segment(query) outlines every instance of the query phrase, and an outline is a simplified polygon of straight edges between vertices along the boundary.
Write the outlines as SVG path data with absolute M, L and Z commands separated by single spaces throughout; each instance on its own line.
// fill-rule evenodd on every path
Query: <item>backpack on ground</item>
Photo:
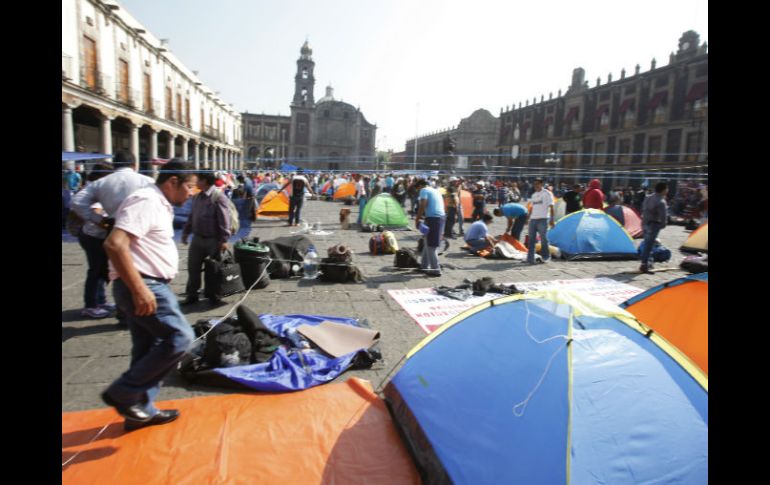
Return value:
M 413 249 L 409 248 L 403 248 L 396 251 L 394 261 L 394 266 L 398 268 L 417 268 L 421 266 L 418 259 L 417 254 Z
M 691 255 L 684 258 L 680 265 L 681 268 L 693 274 L 708 272 L 708 255 L 700 256 L 702 255 Z
M 390 254 L 395 254 L 399 249 L 397 240 L 393 232 L 389 231 L 385 231 L 381 234 L 384 240 L 384 252 Z
M 319 266 L 320 273 L 320 279 L 323 281 L 343 283 L 350 282 L 354 282 L 358 283 L 363 281 L 363 275 L 359 268 L 351 262 L 342 262 L 332 256 L 331 258 L 323 258 Z
M 204 286 L 204 297 L 211 299 L 219 299 L 237 293 L 245 291 L 240 265 L 234 261 L 234 257 L 230 251 L 226 250 L 221 252 L 218 256 L 214 257 L 209 256 L 204 259 Z
M 230 216 L 231 230 L 231 235 L 235 235 L 239 231 L 240 227 L 240 223 L 239 214 L 237 209 L 235 205 L 230 198 L 227 197 L 220 191 L 216 189 L 213 192 L 211 197 L 212 203 L 216 204 L 219 198 L 224 196 L 227 204 Z
M 657 263 L 666 262 L 670 260 L 672 256 L 672 254 L 670 250 L 661 244 L 657 243 L 654 243 L 653 248 L 651 254 L 653 261 Z M 645 247 L 645 243 L 643 240 L 638 249 L 638 254 L 640 257 Z
M 385 240 L 382 234 L 376 234 L 372 235 L 369 241 L 369 249 L 371 254 L 374 255 L 385 254 Z

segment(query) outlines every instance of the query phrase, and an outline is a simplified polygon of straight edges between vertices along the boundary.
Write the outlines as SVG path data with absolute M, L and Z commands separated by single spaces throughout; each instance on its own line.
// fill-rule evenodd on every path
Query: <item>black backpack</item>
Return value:
M 400 268 L 417 268 L 421 266 L 417 257 L 417 253 L 411 248 L 404 248 L 398 250 L 395 255 L 394 262 L 395 267 Z
M 321 281 L 344 283 L 351 281 L 358 283 L 363 281 L 363 276 L 359 268 L 350 262 L 342 262 L 335 258 L 323 258 L 319 266 Z
M 204 260 L 205 275 L 204 280 L 205 285 L 204 294 L 206 298 L 213 299 L 218 299 L 245 291 L 243 280 L 241 274 L 240 265 L 234 261 L 233 254 L 228 250 L 222 252 L 216 257 L 207 256 Z

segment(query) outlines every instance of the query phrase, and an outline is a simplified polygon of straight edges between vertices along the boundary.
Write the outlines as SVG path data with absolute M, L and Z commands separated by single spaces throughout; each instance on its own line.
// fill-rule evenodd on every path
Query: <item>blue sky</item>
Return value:
M 568 88 L 574 67 L 583 67 L 591 87 L 599 76 L 605 84 L 609 72 L 617 80 L 623 67 L 630 76 L 637 62 L 645 72 L 654 56 L 659 66 L 666 64 L 683 31 L 695 30 L 708 42 L 708 9 L 706 0 L 661 1 L 589 0 L 582 1 L 402 0 L 275 0 L 119 0 L 120 4 L 157 37 L 170 39 L 169 48 L 188 68 L 199 71 L 199 77 L 239 111 L 288 115 L 300 46 L 308 38 L 315 62 L 315 99 L 322 97 L 328 84 L 333 85 L 335 97 L 360 107 L 368 121 L 378 123 L 377 148 L 403 150 L 406 139 L 414 136 L 417 122 L 420 133 L 449 128 L 481 107 L 498 116 L 501 107 Z

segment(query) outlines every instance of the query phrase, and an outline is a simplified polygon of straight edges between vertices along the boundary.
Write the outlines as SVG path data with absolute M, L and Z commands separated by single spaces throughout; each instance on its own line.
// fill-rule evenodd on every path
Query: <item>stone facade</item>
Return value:
M 589 88 L 583 68 L 574 69 L 572 83 L 564 95 L 541 97 L 541 101 L 501 110 L 497 149 L 502 163 L 512 167 L 545 167 L 547 158 L 559 159 L 557 178 L 569 182 L 586 179 L 586 176 L 565 176 L 570 170 L 591 169 L 605 169 L 609 172 L 659 168 L 667 172 L 707 171 L 708 156 L 708 56 L 706 43 L 700 44 L 698 34 L 689 30 L 680 37 L 678 53 L 671 53 L 668 65 L 659 67 L 653 58 L 649 72 L 640 73 L 638 64 L 634 76 L 626 77 L 623 69 L 620 79 L 613 81 L 610 74 L 605 85 L 598 79 L 595 87 Z M 605 187 L 640 183 L 621 173 L 603 178 Z
M 291 115 L 287 117 L 243 114 L 245 156 L 249 163 L 254 163 L 259 156 L 262 167 L 274 167 L 274 157 L 307 169 L 330 170 L 364 170 L 374 168 L 376 125 L 369 123 L 359 108 L 334 98 L 332 87 L 327 87 L 325 96 L 316 102 L 314 96 L 315 79 L 314 74 L 315 65 L 309 45 L 306 41 L 301 50 L 297 65 L 294 95 L 290 106 Z M 257 126 L 276 126 L 282 136 L 279 151 L 273 150 L 273 158 L 268 155 L 267 149 L 275 146 L 275 140 L 264 139 L 264 131 L 248 131 L 250 124 Z
M 484 109 L 478 109 L 466 118 L 462 119 L 458 125 L 449 129 L 441 130 L 417 137 L 417 170 L 455 170 L 492 168 L 496 164 L 495 157 L 497 146 L 499 126 L 499 120 L 488 111 Z M 405 156 L 398 154 L 394 155 L 393 165 L 400 169 L 409 169 L 414 167 L 414 138 L 406 141 Z

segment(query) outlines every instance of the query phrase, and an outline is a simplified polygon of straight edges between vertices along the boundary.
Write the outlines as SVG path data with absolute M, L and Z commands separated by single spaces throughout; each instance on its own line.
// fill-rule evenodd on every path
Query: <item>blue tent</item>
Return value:
M 261 184 L 257 187 L 255 192 L 255 196 L 257 203 L 260 203 L 263 198 L 272 190 L 278 191 L 281 187 L 279 184 L 273 182 Z
M 291 164 L 285 163 L 283 163 L 280 170 L 285 172 L 288 171 L 296 171 L 300 168 L 296 166 Z
M 638 259 L 636 248 L 630 235 L 615 219 L 601 210 L 593 209 L 585 209 L 562 217 L 548 233 L 549 243 L 558 247 L 567 259 Z
M 627 312 L 609 303 L 567 291 L 548 290 L 500 298 L 475 307 L 452 319 L 414 348 L 398 373 L 385 388 L 385 398 L 426 483 L 483 484 L 582 484 L 657 483 L 702 484 L 708 482 L 708 378 L 687 357 Z

